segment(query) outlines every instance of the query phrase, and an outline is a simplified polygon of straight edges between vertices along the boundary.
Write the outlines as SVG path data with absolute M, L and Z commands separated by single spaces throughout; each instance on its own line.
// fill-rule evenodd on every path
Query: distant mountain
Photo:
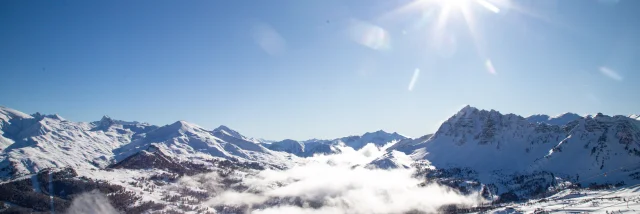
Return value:
M 367 144 L 371 143 L 378 147 L 381 147 L 392 142 L 395 142 L 406 139 L 408 138 L 395 132 L 391 133 L 386 132 L 381 130 L 374 132 L 368 132 L 360 136 L 353 136 L 345 137 L 334 140 L 334 143 L 343 143 L 347 146 L 352 148 L 356 150 L 363 148 Z
M 277 142 L 271 143 L 268 148 L 275 151 L 280 151 L 298 155 L 299 156 L 303 156 L 304 150 L 305 152 L 305 147 L 304 143 L 297 141 L 289 139 L 285 139 L 285 140 Z
M 358 150 L 370 143 L 378 147 L 384 146 L 388 144 L 397 142 L 408 138 L 397 133 L 389 133 L 381 130 L 374 132 L 368 132 L 360 136 L 351 136 L 339 138 L 332 140 L 326 140 L 314 139 L 303 141 L 297 141 L 289 139 L 271 143 L 268 148 L 275 151 L 280 151 L 290 153 L 300 157 L 310 157 L 319 154 L 333 154 L 341 152 L 340 147 L 344 146 L 353 148 L 353 149 Z
M 268 148 L 275 151 L 280 151 L 285 152 L 301 157 L 311 157 L 317 154 L 334 154 L 340 152 L 339 146 L 330 141 L 324 140 L 319 140 L 297 141 L 289 139 L 285 140 L 271 143 Z

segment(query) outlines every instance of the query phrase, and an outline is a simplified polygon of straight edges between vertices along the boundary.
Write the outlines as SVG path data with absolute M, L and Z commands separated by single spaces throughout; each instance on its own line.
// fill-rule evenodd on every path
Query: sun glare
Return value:
M 468 6 L 468 3 L 472 0 L 435 0 L 437 3 L 443 6 L 450 7 L 455 7 L 460 8 Z
M 444 57 L 450 57 L 455 53 L 456 47 L 456 34 L 461 33 L 449 27 L 451 19 L 455 16 L 462 17 L 468 28 L 479 56 L 486 59 L 485 67 L 490 73 L 495 75 L 496 71 L 490 58 L 485 50 L 482 37 L 482 31 L 476 26 L 478 22 L 482 20 L 479 16 L 487 15 L 489 14 L 478 13 L 480 9 L 495 14 L 500 13 L 502 9 L 508 9 L 513 7 L 512 0 L 414 0 L 384 15 L 385 18 L 390 16 L 413 12 L 434 14 L 433 22 L 430 26 L 429 36 L 428 34 L 429 41 L 440 55 Z M 419 22 L 424 24 L 423 19 Z

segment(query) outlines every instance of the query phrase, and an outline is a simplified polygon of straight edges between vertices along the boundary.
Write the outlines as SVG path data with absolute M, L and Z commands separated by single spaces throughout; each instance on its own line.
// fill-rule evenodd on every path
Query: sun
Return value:
M 474 8 L 479 8 L 483 9 L 491 14 L 497 14 L 501 12 L 501 8 L 507 8 L 512 0 L 414 0 L 393 10 L 385 15 L 386 17 L 398 14 L 409 13 L 415 12 L 433 14 L 429 19 L 434 21 L 424 26 L 430 26 L 429 35 L 425 37 L 428 38 L 430 43 L 436 51 L 441 52 L 443 56 L 448 57 L 455 52 L 456 46 L 455 34 L 460 34 L 453 28 L 449 28 L 451 19 L 455 16 L 460 16 L 466 24 L 478 54 L 481 58 L 486 59 L 485 67 L 490 73 L 495 75 L 496 71 L 490 58 L 485 50 L 481 33 L 477 26 L 478 16 L 484 15 Z M 416 21 L 419 23 L 426 23 L 423 18 Z

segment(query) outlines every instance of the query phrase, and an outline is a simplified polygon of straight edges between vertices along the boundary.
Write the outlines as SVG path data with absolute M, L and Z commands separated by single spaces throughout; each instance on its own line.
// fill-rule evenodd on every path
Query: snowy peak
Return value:
M 471 106 L 469 105 L 467 105 L 463 107 L 456 115 L 460 114 L 462 115 L 466 115 L 471 114 L 475 112 L 479 111 L 479 109 Z
M 600 113 L 593 116 L 580 117 L 575 114 L 569 113 L 553 117 L 541 115 L 525 118 L 512 114 L 502 114 L 496 111 L 477 110 L 471 107 L 466 107 L 444 122 L 434 136 L 427 139 L 401 141 L 387 151 L 397 150 L 409 155 L 415 160 L 427 160 L 437 168 L 468 167 L 480 172 L 490 172 L 496 170 L 503 170 L 511 172 L 524 172 L 545 171 L 567 176 L 591 177 L 596 174 L 633 166 L 640 162 L 640 121 L 628 116 L 608 116 Z M 614 177 L 612 172 L 610 177 L 604 177 L 599 181 L 622 181 L 629 179 L 628 174 L 620 173 Z M 393 166 L 391 158 L 378 160 L 378 165 Z
M 116 131 L 125 132 L 130 131 L 136 134 L 144 134 L 158 128 L 158 126 L 151 125 L 146 123 L 142 123 L 135 121 L 130 122 L 126 121 L 118 120 L 112 118 L 106 115 L 105 115 L 98 121 L 94 121 L 89 124 L 93 126 L 92 131 L 100 131 L 107 132 L 111 130 Z
M 634 114 L 632 114 L 628 117 L 636 120 L 640 120 L 640 115 Z
M 180 120 L 168 126 L 171 129 L 169 130 L 174 130 L 181 133 L 195 132 L 197 129 L 198 131 L 205 130 L 197 125 L 193 124 L 192 124 L 182 120 Z
M 0 121 L 8 122 L 10 120 L 14 118 L 22 119 L 26 119 L 31 118 L 33 117 L 29 115 L 19 111 L 9 108 L 1 106 L 0 107 Z
M 269 145 L 268 149 L 275 151 L 288 152 L 286 153 L 294 154 L 298 156 L 305 156 L 301 154 L 303 154 L 305 150 L 305 146 L 306 145 L 301 142 L 289 139 L 288 139 L 283 140 L 278 142 L 274 142 Z
M 583 117 L 579 115 L 574 113 L 563 113 L 565 114 L 558 115 L 554 117 L 552 117 L 547 115 L 539 114 L 530 116 L 526 118 L 527 121 L 531 123 L 545 123 L 551 125 L 565 125 L 570 122 L 580 118 L 582 118 Z
M 147 133 L 147 138 L 158 140 L 163 140 L 181 136 L 188 135 L 186 134 L 197 135 L 203 132 L 208 132 L 195 124 L 191 124 L 185 121 L 178 121 L 172 124 L 163 126 L 157 129 Z
M 57 114 L 50 115 L 44 114 L 42 114 L 38 112 L 35 113 L 31 115 L 31 116 L 37 119 L 37 120 L 41 120 L 45 118 L 48 118 L 61 121 L 67 120 Z
M 391 133 L 381 130 L 379 130 L 375 132 L 368 132 L 362 135 L 363 138 L 383 137 L 398 138 L 407 138 L 401 135 L 396 132 Z
M 226 126 L 222 125 L 217 128 L 213 130 L 214 135 L 217 133 L 227 135 L 235 138 L 242 139 L 247 139 L 246 137 L 242 135 L 238 132 Z
M 337 147 L 340 146 L 333 141 L 325 140 L 318 140 L 316 139 L 304 141 L 299 141 L 288 139 L 277 142 L 275 142 L 269 145 L 268 149 L 275 151 L 279 151 L 289 153 L 295 155 L 299 157 L 311 157 L 315 155 L 330 154 L 338 153 L 338 152 L 342 151 Z
M 116 123 L 115 121 L 108 116 L 104 115 L 106 116 L 103 116 L 99 122 L 100 122 L 101 126 L 106 127 L 110 126 Z
M 237 139 L 265 146 L 267 146 L 276 141 L 271 141 L 263 139 L 257 138 L 253 138 L 247 137 L 239 133 L 239 132 L 228 127 L 223 125 L 222 125 L 212 131 L 211 133 L 215 136 L 224 139 L 234 138 Z
M 96 124 L 95 130 L 101 130 L 105 131 L 109 129 L 112 126 L 117 124 L 115 120 L 111 119 L 110 117 L 105 115 L 105 116 L 102 117 L 101 120 L 93 124 Z
M 302 141 L 297 141 L 288 139 L 286 140 L 271 143 L 268 148 L 275 151 L 280 151 L 290 153 L 300 157 L 310 157 L 319 154 L 332 154 L 341 152 L 340 147 L 345 146 L 350 147 L 356 150 L 362 149 L 367 144 L 371 143 L 378 147 L 381 147 L 390 143 L 397 142 L 408 138 L 395 132 L 389 133 L 382 130 L 372 132 L 368 132 L 360 136 L 351 136 L 339 138 L 332 140 L 313 139 Z
M 525 119 L 520 116 L 512 114 L 508 114 L 504 115 L 497 111 L 493 110 L 479 110 L 470 106 L 466 106 L 456 114 L 443 123 L 434 135 L 434 138 L 445 137 L 453 137 L 452 141 L 460 145 L 465 144 L 465 142 L 477 141 L 481 144 L 488 144 L 494 141 L 497 134 L 503 130 L 507 130 L 519 127 L 527 126 L 529 123 L 525 121 Z
M 343 143 L 347 146 L 354 148 L 356 151 L 362 148 L 367 144 L 371 143 L 378 147 L 381 147 L 387 144 L 392 142 L 396 142 L 408 138 L 395 132 L 393 133 L 389 133 L 381 130 L 374 132 L 368 132 L 360 136 L 353 136 L 345 137 L 334 140 L 335 143 Z
M 489 111 L 485 110 L 480 110 L 474 107 L 468 105 L 464 107 L 454 115 L 448 119 L 445 123 L 464 123 L 464 121 L 468 121 L 467 122 L 475 120 L 485 120 L 488 118 L 494 118 L 503 116 L 501 113 L 493 109 Z

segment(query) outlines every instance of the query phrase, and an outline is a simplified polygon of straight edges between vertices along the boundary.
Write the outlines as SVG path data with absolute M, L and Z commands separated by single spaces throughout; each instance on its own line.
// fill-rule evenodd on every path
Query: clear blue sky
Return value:
M 482 108 L 526 115 L 541 113 L 555 115 L 563 112 L 621 114 L 640 113 L 640 0 L 456 0 L 450 3 L 374 0 L 325 0 L 311 1 L 289 0 L 260 1 L 248 0 L 220 1 L 206 0 L 186 1 L 79 1 L 74 0 L 42 1 L 4 0 L 0 5 L 0 104 L 26 112 L 57 113 L 73 121 L 95 121 L 105 114 L 117 119 L 142 121 L 160 125 L 185 120 L 211 129 L 224 124 L 248 136 L 276 139 L 332 138 L 382 129 L 416 137 L 435 131 L 440 123 L 466 104 Z M 437 22 L 446 7 L 451 8 L 446 22 Z M 465 20 L 461 8 L 467 8 L 471 18 Z

